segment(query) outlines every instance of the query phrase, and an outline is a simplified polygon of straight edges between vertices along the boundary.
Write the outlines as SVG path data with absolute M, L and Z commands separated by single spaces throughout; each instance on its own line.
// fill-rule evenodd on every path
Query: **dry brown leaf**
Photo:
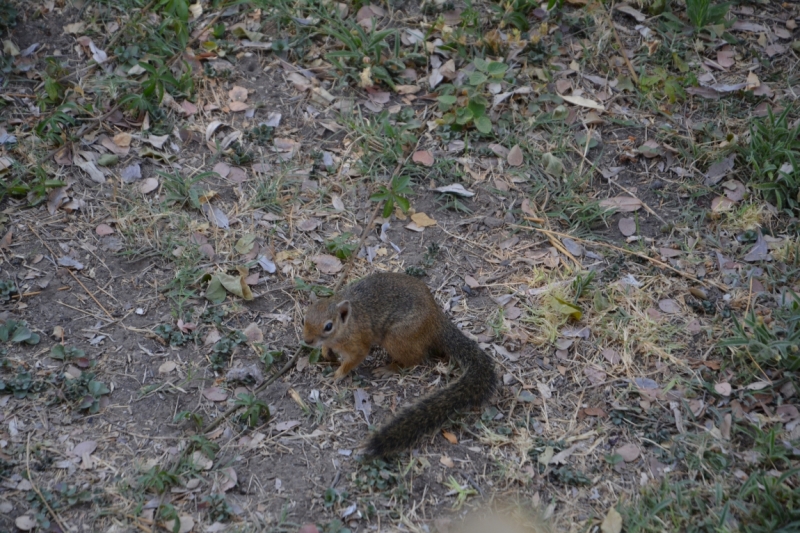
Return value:
M 411 214 L 411 218 L 418 228 L 423 228 L 436 225 L 437 221 L 431 218 L 426 214 L 422 212 Z
M 725 382 L 715 383 L 714 387 L 715 391 L 722 396 L 729 397 L 732 392 L 732 387 L 729 383 Z
M 302 231 L 309 232 L 314 230 L 318 228 L 320 224 L 320 220 L 312 218 L 302 220 L 297 223 L 297 228 Z
M 456 445 L 454 444 L 458 444 L 458 440 L 455 434 L 445 430 L 442 430 L 443 437 L 451 444 Z
M 518 144 L 510 149 L 507 157 L 507 161 L 510 166 L 515 167 L 522 165 L 524 159 L 522 151 Z
M 609 509 L 601 525 L 601 533 L 619 533 L 622 531 L 623 519 L 620 513 L 612 505 Z
M 622 457 L 625 462 L 630 462 L 634 461 L 639 457 L 640 451 L 638 447 L 635 444 L 629 443 L 617 448 L 616 453 Z
M 729 198 L 721 196 L 717 196 L 712 200 L 711 204 L 711 208 L 712 212 L 717 213 L 728 211 L 732 209 L 734 205 L 734 201 Z
M 411 159 L 416 163 L 420 164 L 427 167 L 431 167 L 434 163 L 434 158 L 430 151 L 426 150 L 415 151 Z
M 642 203 L 639 199 L 627 196 L 619 196 L 601 200 L 599 203 L 600 206 L 607 209 L 616 209 L 620 212 L 632 212 L 636 211 L 642 207 Z
M 677 314 L 681 312 L 681 308 L 675 300 L 671 299 L 664 299 L 659 301 L 658 305 L 661 310 L 665 313 L 670 314 Z
M 627 217 L 629 218 L 620 218 L 618 225 L 619 229 L 622 234 L 627 237 L 634 235 L 636 231 L 636 223 L 634 218 Z
M 96 230 L 97 235 L 101 236 L 105 236 L 110 235 L 114 233 L 114 229 L 109 226 L 110 225 L 104 224 L 99 224 L 96 228 L 95 232 Z
M 320 272 L 327 274 L 334 274 L 340 271 L 343 267 L 341 260 L 334 256 L 327 254 L 319 254 L 311 257 L 311 261 L 315 263 Z
M 203 390 L 202 394 L 209 400 L 215 402 L 221 402 L 226 400 L 228 396 L 226 392 L 220 387 L 213 386 Z
M 140 190 L 143 194 L 147 194 L 153 191 L 159 187 L 159 183 L 157 178 L 148 178 L 142 181 L 140 186 Z

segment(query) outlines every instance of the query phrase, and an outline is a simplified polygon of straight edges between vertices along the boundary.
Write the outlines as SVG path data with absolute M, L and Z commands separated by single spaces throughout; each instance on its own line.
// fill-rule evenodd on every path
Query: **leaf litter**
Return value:
M 465 430 L 456 425 L 422 443 L 413 461 L 418 486 L 378 511 L 387 522 L 399 513 L 418 526 L 429 527 L 421 503 L 445 517 L 458 493 L 440 480 L 439 467 L 459 475 L 455 485 L 496 494 L 495 474 L 532 502 L 553 501 L 559 523 L 619 532 L 631 517 L 618 498 L 633 500 L 666 478 L 655 463 L 670 463 L 671 475 L 704 488 L 678 456 L 664 457 L 663 450 L 719 437 L 738 450 L 732 460 L 745 476 L 759 476 L 758 461 L 732 428 L 766 428 L 791 444 L 797 424 L 796 396 L 777 366 L 761 364 L 757 383 L 722 368 L 736 348 L 715 348 L 711 340 L 734 336 L 731 315 L 741 321 L 751 310 L 767 326 L 779 321 L 779 299 L 799 289 L 790 269 L 797 240 L 780 209 L 764 202 L 740 147 L 749 147 L 750 125 L 720 121 L 712 102 L 742 107 L 757 97 L 761 117 L 787 104 L 779 78 L 749 69 L 741 49 L 756 50 L 779 72 L 788 57 L 792 28 L 765 24 L 776 17 L 772 6 L 741 6 L 725 39 L 706 24 L 697 48 L 669 50 L 658 64 L 668 33 L 692 23 L 684 11 L 665 22 L 642 6 L 617 5 L 611 15 L 590 9 L 592 2 L 566 2 L 564 7 L 472 22 L 469 10 L 439 13 L 447 27 L 425 26 L 420 12 L 395 20 L 382 7 L 338 5 L 348 30 L 309 37 L 310 54 L 279 56 L 280 41 L 328 24 L 311 11 L 293 10 L 280 37 L 268 27 L 271 15 L 246 9 L 216 17 L 193 6 L 194 31 L 215 20 L 180 57 L 196 69 L 195 93 L 178 88 L 184 67 L 147 73 L 137 60 L 124 63 L 111 40 L 129 30 L 130 16 L 57 21 L 55 46 L 91 81 L 118 68 L 133 91 L 147 80 L 161 80 L 165 100 L 146 110 L 126 106 L 98 84 L 65 91 L 60 73 L 49 72 L 35 30 L 7 46 L 16 53 L 11 72 L 38 81 L 39 90 L 13 80 L 6 105 L 16 111 L 3 136 L 0 173 L 28 185 L 4 194 L 2 216 L 5 258 L 2 296 L 12 320 L 24 319 L 41 332 L 63 326 L 60 342 L 87 352 L 74 362 L 37 368 L 39 376 L 92 387 L 70 404 L 51 385 L 42 396 L 0 396 L 15 412 L 0 428 L 16 447 L 17 492 L 32 494 L 34 484 L 23 484 L 22 443 L 47 439 L 79 453 L 84 470 L 64 463 L 83 482 L 119 496 L 117 508 L 96 497 L 88 504 L 125 521 L 138 500 L 105 480 L 141 477 L 133 462 L 170 469 L 170 461 L 136 439 L 154 439 L 178 453 L 185 448 L 193 416 L 220 416 L 240 390 L 268 375 L 294 351 L 302 308 L 336 282 L 352 256 L 351 281 L 379 269 L 421 274 L 446 310 L 512 376 Z M 293 371 L 260 395 L 275 417 L 241 435 L 214 431 L 208 438 L 253 461 L 253 472 L 221 466 L 235 455 L 191 451 L 202 479 L 225 493 L 256 478 L 300 503 L 291 518 L 303 521 L 345 520 L 352 531 L 372 527 L 370 514 L 357 503 L 377 497 L 368 473 L 339 451 L 355 449 L 369 429 L 410 400 L 454 378 L 448 367 L 427 363 L 376 386 L 358 368 L 356 382 L 330 383 L 330 363 L 306 355 Z M 367 231 L 363 251 L 354 249 L 374 207 L 372 187 L 391 174 L 399 158 L 411 158 L 401 171 L 413 177 L 409 211 L 397 202 L 377 231 Z M 357 62 L 346 58 L 347 45 L 338 38 L 397 29 L 403 52 L 422 51 L 425 61 L 403 63 L 402 77 L 379 63 L 394 54 L 390 46 L 357 51 Z M 619 34 L 619 52 L 568 31 L 570 17 L 588 17 Z M 13 497 L 5 516 L 23 531 L 36 527 L 31 499 Z M 210 519 L 210 502 L 197 509 L 170 495 L 184 530 Z M 69 425 L 43 428 L 20 406 L 43 401 Z M 472 51 L 471 31 L 479 31 L 488 56 L 453 54 L 453 34 Z M 276 516 L 282 510 L 263 493 L 239 500 L 240 505 Z M 51 467 L 33 469 L 35 486 L 63 494 Z M 33 366 L 31 346 L 9 340 L 9 360 Z M 184 479 L 164 494 L 212 494 Z M 217 30 L 248 53 L 223 57 Z M 79 523 L 81 509 L 63 505 L 52 520 Z M 634 95 L 633 86 L 661 99 L 649 114 Z M 404 492 L 405 479 L 387 466 L 377 476 Z M 155 508 L 146 506 L 130 527 L 151 527 Z M 591 173 L 595 168 L 631 193 L 624 195 Z M 367 118 L 358 128 L 343 117 L 355 108 Z M 452 128 L 441 96 L 455 95 Z M 737 477 L 718 472 L 714 479 L 738 490 Z M 347 74 L 350 85 L 332 83 L 334 67 Z M 573 495 L 570 506 L 552 498 L 566 489 Z M 787 472 L 797 459 L 791 454 L 775 468 Z M 86 417 L 97 397 L 111 403 Z M 118 237 L 120 257 L 102 243 Z M 521 60 L 536 49 L 549 61 Z M 43 108 L 35 113 L 27 104 L 34 93 Z M 377 130 L 364 130 L 380 116 L 389 117 Z M 89 126 L 75 138 L 74 117 Z M 162 121 L 171 112 L 180 136 Z M 231 504 L 238 521 L 253 516 Z M 3 384 L 24 378 L 4 370 Z M 290 458 L 314 455 L 313 467 Z M 789 274 L 772 279 L 774 263 Z M 691 415 L 702 432 L 682 422 Z M 186 418 L 173 421 L 176 403 Z M 57 290 L 40 287 L 46 275 Z M 653 120 L 656 130 L 636 126 Z

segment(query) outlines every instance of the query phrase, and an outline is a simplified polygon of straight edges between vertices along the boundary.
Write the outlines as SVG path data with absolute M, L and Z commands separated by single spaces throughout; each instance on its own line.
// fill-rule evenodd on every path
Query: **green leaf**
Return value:
M 474 65 L 478 71 L 486 72 L 488 69 L 488 62 L 485 60 L 481 58 L 476 58 L 473 62 Z
M 581 308 L 573 304 L 555 296 L 552 297 L 555 301 L 553 308 L 558 312 L 562 314 L 568 315 L 575 320 L 580 320 L 582 316 L 582 312 Z
M 235 249 L 239 254 L 244 255 L 248 254 L 253 249 L 256 236 L 255 234 L 246 234 L 236 242 Z
M 87 387 L 88 391 L 95 397 L 111 393 L 104 383 L 97 381 L 91 380 Z
M 454 105 L 457 101 L 457 100 L 456 96 L 452 95 L 442 95 L 437 98 L 437 99 L 440 104 L 447 105 L 447 106 Z
M 22 325 L 17 327 L 11 339 L 11 342 L 16 343 L 20 343 L 26 341 L 31 338 L 32 333 L 26 326 L 22 326 Z
M 502 77 L 508 69 L 508 65 L 504 63 L 498 62 L 489 63 L 487 71 L 489 75 L 496 78 L 498 77 Z
M 413 192 L 409 185 L 411 179 L 409 175 L 403 175 L 401 176 L 397 176 L 393 179 L 392 186 L 393 192 L 396 194 L 408 194 Z
M 50 357 L 57 360 L 65 360 L 66 358 L 65 348 L 64 345 L 59 343 L 55 345 L 51 348 Z
M 485 115 L 485 111 L 486 107 L 483 103 L 481 103 L 476 100 L 471 100 L 466 108 L 471 112 L 473 118 L 477 119 L 477 118 Z
M 392 198 L 389 198 L 385 204 L 382 214 L 383 219 L 384 218 L 388 218 L 392 213 L 394 208 L 394 202 Z
M 471 122 L 474 117 L 472 111 L 468 108 L 462 108 L 457 111 L 456 118 L 456 123 L 461 125 L 465 125 Z
M 224 289 L 231 293 L 236 295 L 248 301 L 253 299 L 252 293 L 241 275 L 231 275 L 223 273 L 218 273 L 213 278 L 217 278 Z
M 98 165 L 106 167 L 110 166 L 115 165 L 119 162 L 119 156 L 112 154 L 103 154 L 98 158 L 97 163 Z
M 469 84 L 475 87 L 484 83 L 489 79 L 484 73 L 480 72 L 472 72 L 469 77 Z
M 408 212 L 408 211 L 410 207 L 410 203 L 408 199 L 404 197 L 400 196 L 399 196 L 395 198 L 395 199 L 397 203 L 400 207 L 403 212 Z
M 479 132 L 484 134 L 488 134 L 492 132 L 493 126 L 490 119 L 485 116 L 479 116 L 475 121 L 475 125 Z
M 221 282 L 217 276 L 213 276 L 209 282 L 206 291 L 205 295 L 208 300 L 215 304 L 219 304 L 223 302 L 226 298 L 227 294 Z

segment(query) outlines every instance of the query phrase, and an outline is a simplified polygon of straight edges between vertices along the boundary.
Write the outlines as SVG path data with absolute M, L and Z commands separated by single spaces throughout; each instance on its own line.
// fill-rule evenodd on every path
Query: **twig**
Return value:
M 30 457 L 30 442 L 31 432 L 29 432 L 27 436 L 26 455 L 26 469 L 28 481 L 30 482 L 31 486 L 49 512 L 51 516 L 57 523 L 64 533 L 65 532 L 73 530 L 66 526 L 64 522 L 61 518 L 50 506 L 48 502 L 36 485 L 31 474 L 29 461 Z
M 108 316 L 110 318 L 114 321 L 114 316 L 107 310 L 104 307 L 97 299 L 80 280 L 74 273 L 72 270 L 67 270 L 72 276 L 81 286 L 86 292 L 94 301 Z
M 607 243 L 600 241 L 588 241 L 588 240 L 558 232 L 530 226 L 516 225 L 511 226 L 531 230 L 560 237 L 565 237 L 591 245 L 596 245 L 612 249 L 626 254 L 633 255 L 646 260 L 657 266 L 670 270 L 683 277 L 705 286 L 713 285 L 722 290 L 727 291 L 728 289 L 725 285 L 708 280 L 700 280 L 694 276 L 685 272 L 679 270 L 666 263 L 641 253 L 629 250 Z
M 612 179 L 608 179 L 609 183 L 611 183 L 624 191 L 632 197 L 639 201 L 645 209 L 647 211 L 652 215 L 656 217 L 660 222 L 666 226 L 670 225 L 659 215 L 642 200 L 635 195 L 635 194 L 625 187 L 618 183 Z
M 9 297 L 13 298 L 17 298 L 22 299 L 23 297 L 27 297 L 37 295 L 42 293 L 42 291 L 35 291 L 33 292 L 27 292 L 20 294 L 14 294 Z
M 627 56 L 624 48 L 620 38 L 616 29 L 613 22 L 613 16 L 610 10 L 608 13 L 609 24 L 614 34 L 617 43 L 620 49 L 620 52 L 630 72 L 632 80 L 636 86 L 639 86 L 639 80 L 634 68 Z
M 280 371 L 271 377 L 254 390 L 254 395 L 264 390 L 268 386 L 285 374 L 296 362 L 301 352 L 303 351 L 302 348 L 298 348 L 290 360 L 282 367 Z M 207 434 L 217 428 L 220 424 L 243 406 L 238 405 L 234 405 L 220 415 L 204 429 L 204 433 Z

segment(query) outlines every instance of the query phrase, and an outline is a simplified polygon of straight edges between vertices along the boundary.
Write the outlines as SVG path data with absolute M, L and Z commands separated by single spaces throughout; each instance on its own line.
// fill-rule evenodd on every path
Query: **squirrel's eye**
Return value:
M 325 332 L 329 332 L 332 330 L 333 324 L 331 321 L 329 321 L 325 324 L 324 329 Z

